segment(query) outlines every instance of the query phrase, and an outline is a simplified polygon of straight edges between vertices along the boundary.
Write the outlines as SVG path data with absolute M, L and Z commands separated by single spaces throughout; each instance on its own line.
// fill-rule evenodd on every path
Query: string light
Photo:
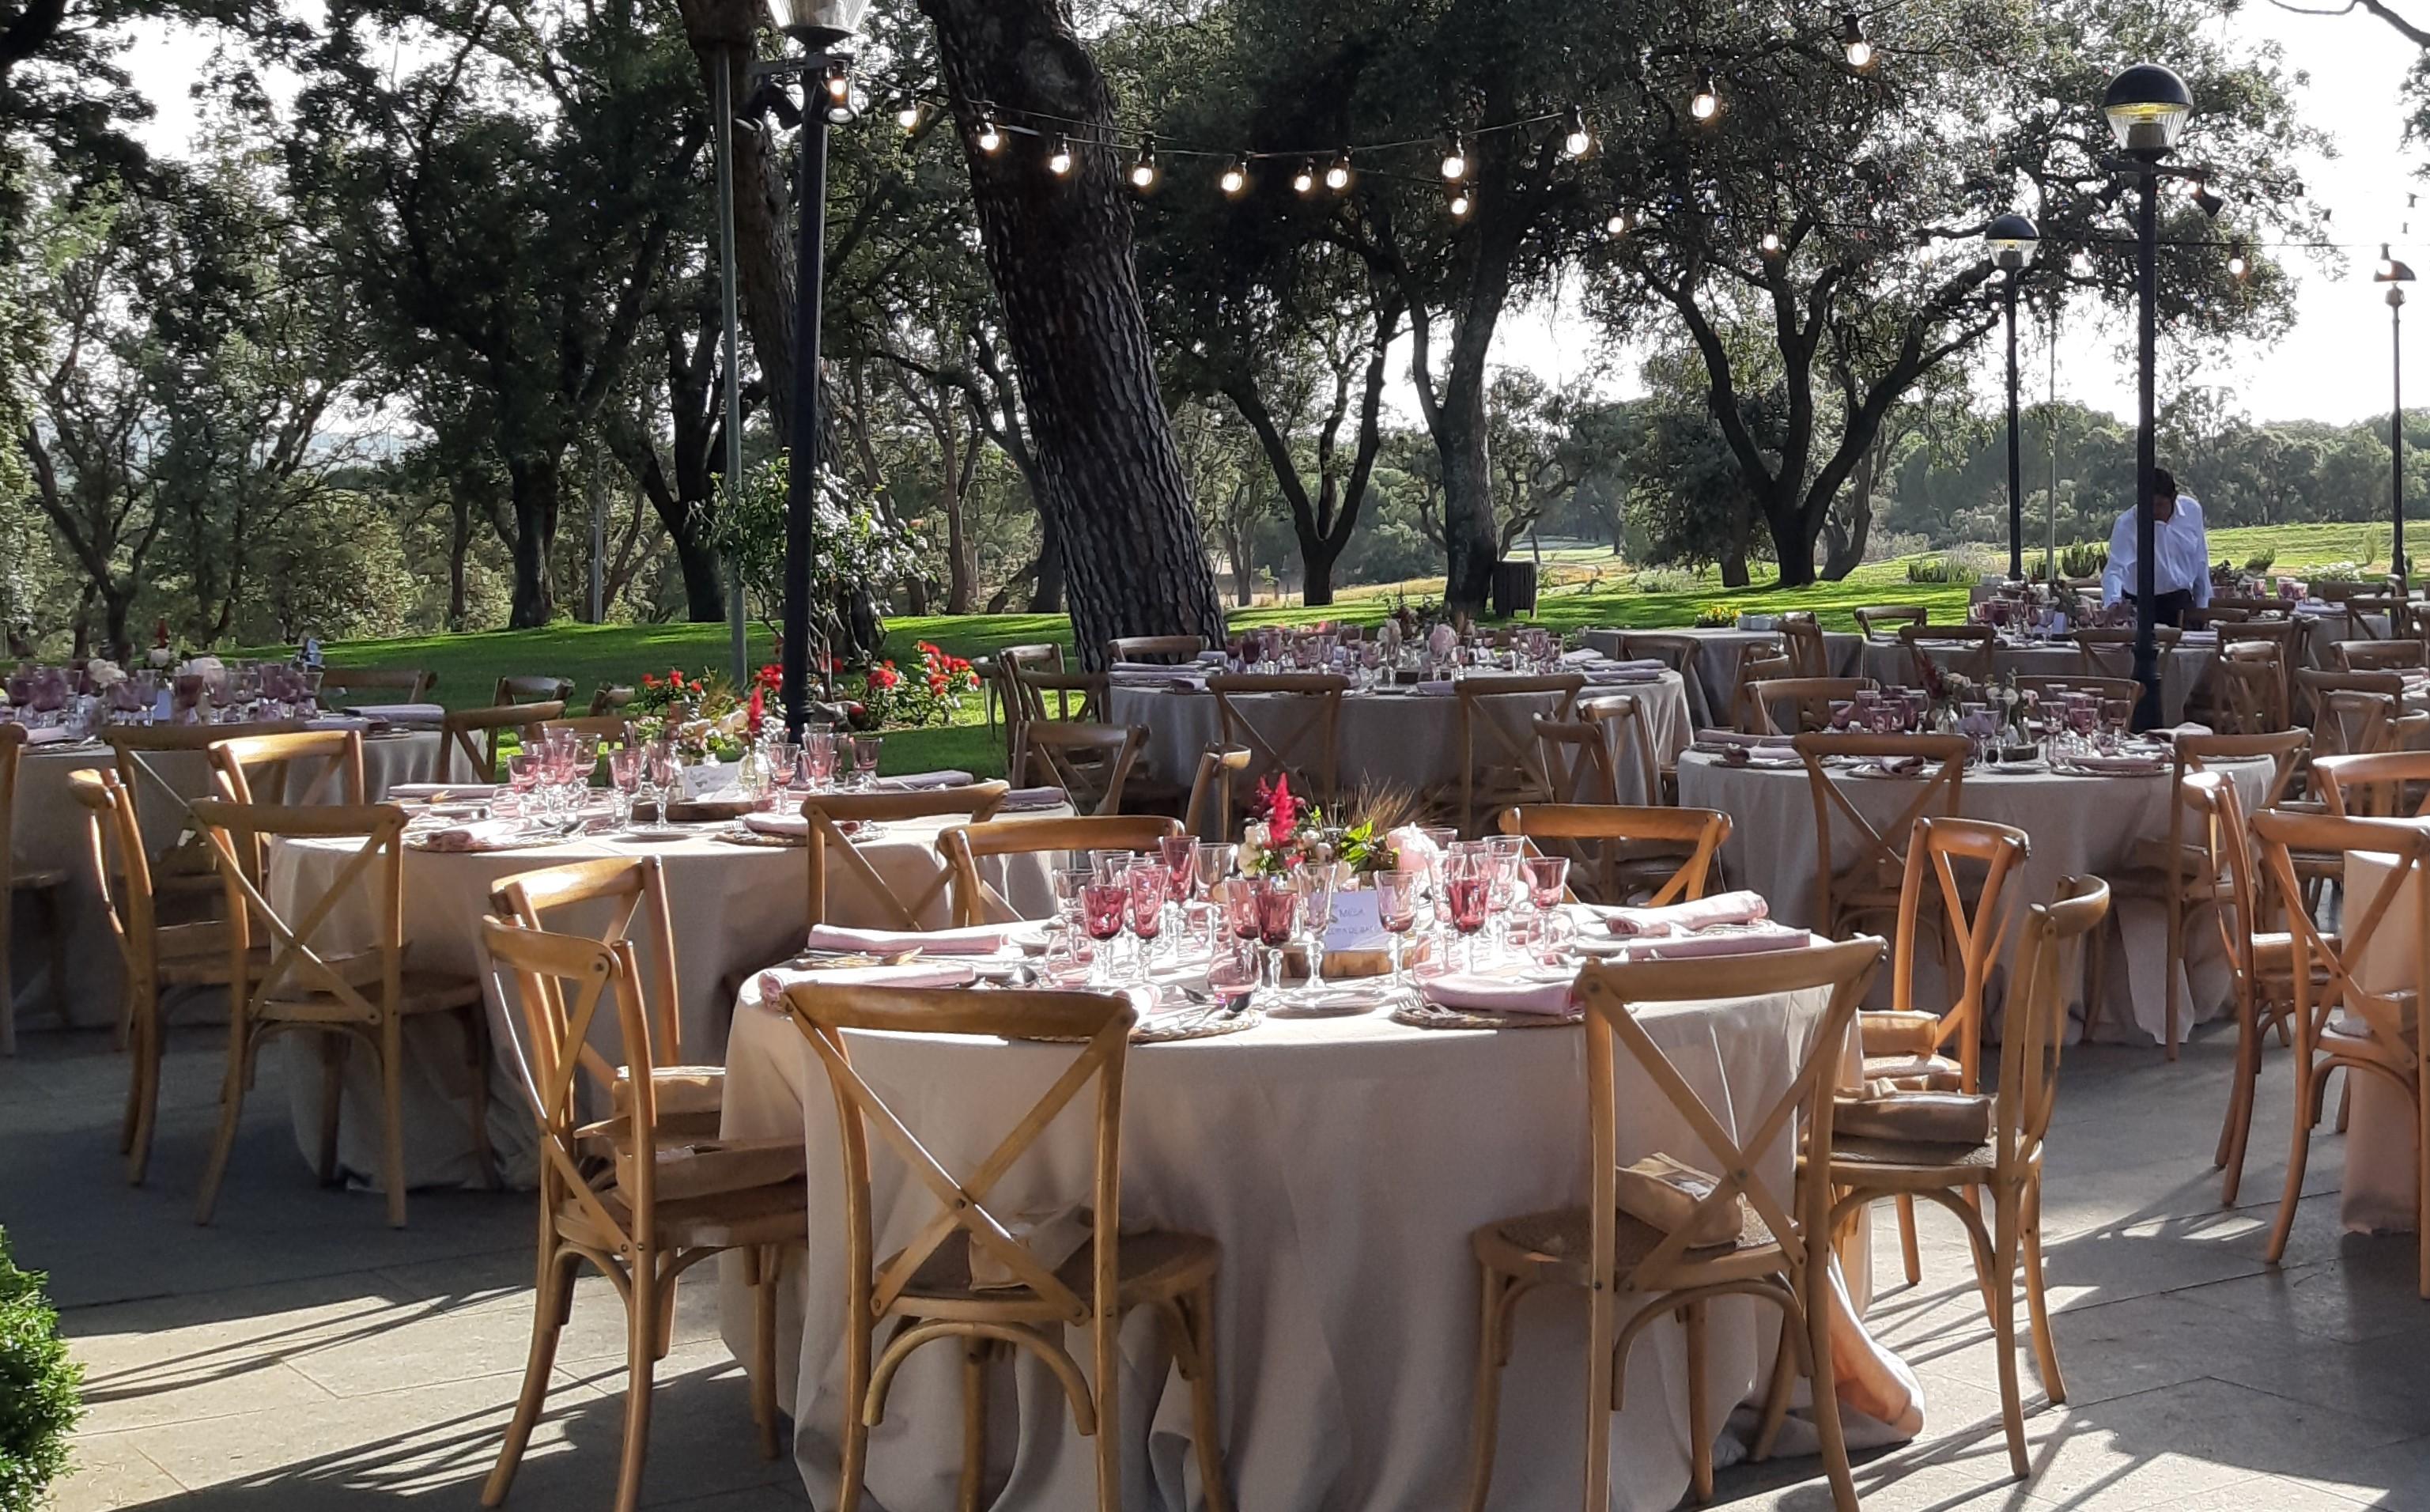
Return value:
M 825 91 L 831 102 L 841 103 L 849 102 L 851 91 L 851 79 L 848 66 L 841 62 L 831 62 L 826 67 L 823 82 Z
M 1221 190 L 1225 195 L 1236 198 L 1245 192 L 1249 183 L 1249 176 L 1242 160 L 1236 157 L 1227 160 L 1219 176 L 1218 182 Z
M 1142 135 L 1138 157 L 1129 172 L 1129 181 L 1136 190 L 1145 191 L 1153 188 L 1158 176 L 1154 135 Z
M 1562 146 L 1565 156 L 1573 159 L 1584 157 L 1593 147 L 1593 139 L 1588 128 L 1581 109 L 1573 106 L 1566 111 Z
M 2249 268 L 2245 245 L 2240 238 L 2231 242 L 2226 267 L 2231 276 L 2240 280 L 2246 277 Z
M 1447 185 L 1447 211 L 1456 220 L 1465 219 L 1473 208 L 1472 194 L 1467 186 L 1460 184 Z
M 1290 181 L 1294 191 L 1304 196 L 1310 194 L 1316 186 L 1316 171 L 1313 159 L 1302 158 Z
M 1346 191 L 1352 182 L 1353 174 L 1351 160 L 1351 150 L 1345 146 L 1337 155 L 1325 171 L 1323 180 L 1326 188 L 1337 193 Z
M 897 106 L 895 116 L 899 125 L 907 132 L 916 131 L 923 119 L 923 107 L 916 98 L 907 98 Z
M 1461 134 L 1456 129 L 1446 131 L 1443 153 L 1440 166 L 1440 176 L 1446 181 L 1456 183 L 1467 178 L 1469 169 L 1469 161 Z
M 1768 229 L 1762 233 L 1759 242 L 1760 249 L 1767 257 L 1775 257 L 1781 254 L 1785 245 L 1782 236 L 1775 230 Z
M 992 155 L 998 152 L 1003 144 L 1003 135 L 990 116 L 982 114 L 974 138 L 974 143 L 983 154 Z
M 1074 158 L 1068 140 L 1060 136 L 1053 139 L 1046 165 L 1049 172 L 1058 177 L 1070 175 L 1074 165 Z
M 2380 247 L 2378 263 L 2373 275 L 2381 281 L 2393 281 L 2396 264 L 2392 258 L 2389 242 L 2381 242 Z
M 1869 70 L 1876 57 L 1872 44 L 1864 37 L 1857 13 L 1852 10 L 1843 12 L 1841 20 L 1841 38 L 1843 53 L 1850 67 L 1860 71 Z
M 2070 271 L 2072 275 L 2080 279 L 2092 277 L 2095 270 L 2093 261 L 2088 253 L 2079 249 L 2072 255 L 2070 264 Z
M 1689 107 L 1691 116 L 1697 121 L 1709 121 L 1719 113 L 1720 102 L 1711 70 L 1707 67 L 1699 69 L 1697 89 L 1691 99 Z
M 1631 227 L 1631 223 L 1625 210 L 1615 210 L 1607 218 L 1605 224 L 1606 235 L 1612 240 L 1617 241 L 1626 237 Z

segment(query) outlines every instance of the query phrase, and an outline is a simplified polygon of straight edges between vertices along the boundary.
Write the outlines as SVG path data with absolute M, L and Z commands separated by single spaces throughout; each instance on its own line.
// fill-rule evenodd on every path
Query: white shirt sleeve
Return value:
M 2206 527 L 2202 507 L 2197 500 L 2189 495 L 2180 495 L 2178 502 L 2178 522 L 2186 536 L 2186 544 L 2196 559 L 2191 593 L 2193 606 L 2206 608 L 2211 603 L 2212 587 L 2210 579 Z
M 2127 576 L 2134 567 L 2135 512 L 2130 510 L 2122 514 L 2114 525 L 2102 582 L 2104 606 L 2116 605 L 2126 591 Z

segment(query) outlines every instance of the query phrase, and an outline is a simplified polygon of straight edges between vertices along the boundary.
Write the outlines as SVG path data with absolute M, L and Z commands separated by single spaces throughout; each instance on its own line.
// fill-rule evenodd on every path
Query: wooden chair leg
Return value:
M 539 1267 L 532 1338 L 522 1389 L 496 1462 L 482 1490 L 481 1505 L 493 1508 L 504 1504 L 545 1400 L 561 1329 L 570 1315 L 575 1255 L 552 1252 L 544 1237 Z
M 846 1374 L 841 1429 L 841 1436 L 838 1512 L 857 1512 L 862 1497 L 866 1468 L 868 1433 L 867 1407 L 871 1382 L 874 1320 L 866 1314 L 864 1300 L 855 1297 L 848 1310 L 846 1351 Z
M 353 1042 L 352 1037 L 338 1032 L 319 1035 L 323 1075 L 316 1169 L 318 1182 L 325 1187 L 335 1186 L 340 1179 L 338 1158 L 345 1067 Z
M 2416 1215 L 2430 1213 L 2430 1088 L 2425 1088 L 2422 1064 L 2418 1056 L 2410 1086 L 2416 1119 L 2414 1138 L 2417 1171 Z M 2430 1300 L 2430 1238 L 2417 1234 L 2418 1291 L 2422 1300 Z
M 1123 1438 L 1121 1429 L 1121 1358 L 1118 1347 L 1119 1315 L 1102 1303 L 1091 1326 L 1096 1421 L 1094 1441 L 1098 1509 L 1102 1512 L 1123 1512 L 1121 1503 Z
M 2289 1160 L 2280 1207 L 2264 1255 L 2272 1266 L 2279 1262 L 2289 1242 L 2302 1190 L 2313 1122 L 2317 1072 L 2310 1065 L 2299 1065 L 2295 1078 L 2296 1097 Z
M 2351 1092 L 2354 1082 L 2354 1074 L 2348 1071 L 2340 1079 L 2340 1091 L 2336 1127 L 2336 1132 L 2341 1136 L 2348 1132 L 2351 1110 Z
M 783 1250 L 774 1246 L 760 1246 L 744 1251 L 746 1276 L 754 1296 L 754 1347 L 750 1379 L 753 1410 L 762 1458 L 774 1460 L 780 1454 L 775 1363 L 777 1292 L 783 1271 Z
M 2101 1019 L 2105 1008 L 2108 949 L 2107 944 L 2108 921 L 2105 920 L 2089 932 L 2087 950 L 2089 959 L 2087 995 L 2082 1042 L 2088 1045 L 2098 1042 Z
M 2178 1059 L 2181 1005 L 2180 977 L 2182 973 L 2184 914 L 2182 899 L 2172 895 L 2167 909 L 2166 956 L 2165 960 L 2164 1060 L 2172 1061 Z
M 220 1188 L 239 1133 L 244 1090 L 249 1080 L 250 1060 L 258 1048 L 258 1038 L 241 1017 L 231 1027 L 231 1059 L 228 1079 L 223 1092 L 221 1124 L 197 1200 L 195 1221 L 204 1226 L 211 1221 Z M 157 1035 L 158 1027 L 156 1015 L 153 1029 Z
M 134 1023 L 129 1047 L 129 1100 L 123 1135 L 128 1184 L 141 1187 L 148 1172 L 148 1162 L 156 1134 L 162 1062 L 162 1037 L 166 1031 L 155 1007 L 147 1007 Z
M 1898 1219 L 1905 1274 L 1907 1284 L 1912 1287 L 1921 1284 L 1920 1250 L 1914 1201 L 1912 1195 L 1901 1194 L 1895 1199 Z
M 1700 1301 L 1682 1308 L 1686 1338 L 1689 1432 L 1691 1454 L 1691 1494 L 1700 1504 L 1711 1502 L 1713 1492 L 1712 1433 L 1707 1399 L 1707 1336 L 1706 1307 Z
M 1190 1377 L 1192 1415 L 1204 1500 L 1207 1512 L 1231 1512 L 1216 1389 L 1216 1354 L 1212 1283 L 1194 1291 L 1189 1300 L 1188 1317 L 1192 1333 L 1195 1368 Z
M 1583 1506 L 1600 1509 L 1609 1505 L 1611 1402 L 1622 1367 L 1615 1359 L 1616 1303 L 1612 1286 L 1591 1288 L 1589 1294 L 1589 1313 L 1587 1359 L 1589 1389 L 1585 1392 L 1586 1432 Z
M 1491 1267 L 1480 1265 L 1482 1299 L 1477 1363 L 1473 1389 L 1471 1465 L 1467 1512 L 1482 1512 L 1489 1492 L 1497 1445 L 1499 1389 L 1506 1341 L 1502 1338 L 1502 1317 L 1508 1281 Z
M 2022 1193 L 2022 1243 L 2030 1325 L 2037 1352 L 2038 1368 L 2048 1398 L 2053 1404 L 2065 1404 L 2066 1389 L 2057 1356 L 2046 1295 L 2040 1229 L 2040 1193 L 2039 1170 L 2028 1176 Z
M 2021 1387 L 2016 1352 L 2015 1324 L 2015 1276 L 2019 1240 L 2019 1211 L 2012 1193 L 1997 1197 L 1993 1246 L 1993 1274 L 1989 1277 L 1992 1317 L 2004 1423 L 2012 1472 L 2016 1479 L 2024 1480 L 2031 1471 L 2025 1445 Z
M 1804 1270 L 1789 1304 L 1796 1309 L 1802 1361 L 1807 1377 L 1820 1449 L 1832 1487 L 1835 1512 L 1860 1512 L 1838 1406 L 1827 1309 L 1833 1304 L 1827 1280 L 1819 1281 L 1814 1262 Z
M 1758 1462 L 1770 1459 L 1788 1413 L 1794 1386 L 1797 1345 L 1789 1311 L 1783 1310 L 1781 1332 L 1775 1348 L 1775 1361 L 1748 1459 Z
M 476 1003 L 461 1012 L 470 1093 L 469 1123 L 479 1178 L 486 1189 L 496 1190 L 502 1187 L 489 1129 L 491 1045 L 485 1006 Z
M 636 1512 L 641 1488 L 648 1438 L 660 1299 L 657 1254 L 645 1251 L 634 1255 L 630 1274 L 631 1293 L 628 1308 L 628 1382 L 615 1512 Z
M 987 1394 L 986 1363 L 990 1350 L 990 1340 L 974 1336 L 963 1340 L 962 1384 L 963 1404 L 962 1428 L 962 1457 L 957 1504 L 959 1512 L 980 1512 L 983 1507 L 987 1429 Z M 1107 1389 L 1101 1382 L 1100 1395 Z

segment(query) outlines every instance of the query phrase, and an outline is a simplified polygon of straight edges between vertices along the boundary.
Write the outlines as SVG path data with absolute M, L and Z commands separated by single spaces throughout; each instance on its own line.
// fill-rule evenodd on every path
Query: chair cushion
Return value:
M 1839 1097 L 1834 1118 L 1835 1140 L 1841 1133 L 1851 1138 L 1965 1146 L 1978 1145 L 1989 1138 L 1992 1126 L 1994 1099 L 1988 1095 L 1953 1092 L 1897 1090 L 1883 1096 Z
M 688 1145 L 659 1145 L 655 1151 L 655 1192 L 658 1200 L 672 1202 L 802 1181 L 806 1173 L 806 1151 L 798 1138 L 724 1141 L 708 1140 Z M 630 1196 L 640 1176 L 629 1149 L 619 1147 L 616 1161 L 618 1188 Z
M 1939 1055 L 1868 1055 L 1863 1060 L 1863 1078 L 1868 1082 L 1888 1082 L 1902 1090 L 1956 1091 L 1963 1084 L 1963 1072 L 1958 1061 Z
M 674 1116 L 722 1113 L 724 1069 L 712 1066 L 675 1066 L 652 1068 L 650 1077 L 654 1090 L 654 1105 L 660 1122 Z M 616 1117 L 629 1116 L 631 1097 L 630 1067 L 619 1067 L 610 1105 Z
M 1895 1057 L 1933 1056 L 1938 1050 L 1940 1037 L 1940 1019 L 1928 1011 L 1862 1011 L 1858 1019 L 1863 1050 L 1868 1056 Z
M 1616 1170 L 1616 1202 L 1622 1212 L 1667 1235 L 1688 1227 L 1688 1243 L 1694 1248 L 1730 1243 L 1740 1228 L 1740 1217 L 1729 1204 L 1698 1208 L 1719 1185 L 1719 1178 L 1660 1152 Z

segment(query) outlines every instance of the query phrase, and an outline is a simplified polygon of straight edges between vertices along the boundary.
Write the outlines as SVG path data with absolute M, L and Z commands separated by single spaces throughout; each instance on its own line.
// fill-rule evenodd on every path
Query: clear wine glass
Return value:
M 1568 856 L 1537 855 L 1525 857 L 1523 863 L 1523 880 L 1539 923 L 1538 946 L 1542 955 L 1548 958 L 1556 954 L 1574 933 L 1575 922 L 1563 908 L 1571 862 Z
M 1129 897 L 1129 920 L 1131 932 L 1139 943 L 1136 963 L 1137 980 L 1144 983 L 1148 975 L 1148 961 L 1162 932 L 1164 907 L 1172 875 L 1159 862 L 1143 860 L 1130 867 L 1124 876 Z
M 1376 874 L 1374 880 L 1380 923 L 1390 937 L 1391 980 L 1396 987 L 1404 985 L 1404 939 L 1415 924 L 1420 898 L 1424 889 L 1423 874 L 1416 870 L 1399 870 Z
M 1227 1015 L 1236 1014 L 1251 1000 L 1259 983 L 1259 964 L 1255 949 L 1245 943 L 1231 942 L 1218 949 L 1209 966 L 1207 979 L 1208 991 L 1219 1009 Z
M 866 789 L 874 785 L 882 749 L 882 737 L 875 735 L 857 735 L 852 738 L 851 748 L 855 787 Z
M 1265 948 L 1267 986 L 1278 992 L 1281 987 L 1281 971 L 1284 949 L 1291 942 L 1298 912 L 1299 897 L 1290 882 L 1280 878 L 1254 879 L 1251 886 L 1259 943 Z
M 643 767 L 643 754 L 638 746 L 629 743 L 611 752 L 608 758 L 610 782 L 616 795 L 617 820 L 620 828 L 629 828 Z
M 535 804 L 534 795 L 543 770 L 545 757 L 538 750 L 526 750 L 508 757 L 508 786 L 518 816 L 528 816 Z
M 1238 846 L 1230 843 L 1199 841 L 1193 843 L 1191 855 L 1198 894 L 1202 897 L 1212 897 L 1216 888 L 1229 876 L 1237 856 Z
M 1307 992 L 1322 990 L 1326 932 L 1331 923 L 1338 881 L 1333 865 L 1303 867 L 1293 879 L 1300 905 L 1300 919 L 1307 962 Z
M 645 753 L 648 774 L 657 797 L 655 816 L 650 829 L 654 833 L 664 833 L 674 828 L 668 813 L 674 800 L 680 780 L 681 767 L 677 746 L 672 738 L 661 737 L 649 744 Z

